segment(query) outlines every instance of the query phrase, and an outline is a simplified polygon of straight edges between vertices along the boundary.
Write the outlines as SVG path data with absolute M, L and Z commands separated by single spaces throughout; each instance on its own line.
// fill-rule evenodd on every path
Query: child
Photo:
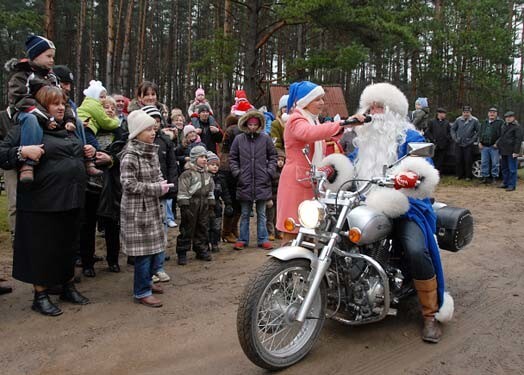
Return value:
M 250 111 L 239 119 L 238 126 L 242 133 L 235 137 L 230 152 L 230 161 L 231 173 L 237 180 L 237 198 L 240 202 L 241 209 L 240 235 L 234 246 L 235 250 L 242 250 L 249 243 L 249 223 L 253 202 L 256 202 L 257 218 L 257 244 L 264 249 L 272 249 L 272 244 L 268 240 L 268 235 L 266 225 L 266 201 L 270 200 L 272 196 L 271 181 L 276 172 L 277 156 L 276 150 L 270 137 L 264 131 L 265 119 L 262 113 L 255 111 Z
M 190 152 L 192 148 L 199 145 L 204 146 L 201 142 L 199 137 L 194 126 L 192 125 L 186 125 L 183 129 L 183 138 L 181 144 L 176 148 L 175 153 L 179 165 L 179 169 L 180 175 L 185 169 L 185 165 L 190 159 Z
M 200 88 L 195 91 L 195 99 L 190 105 L 188 109 L 188 114 L 190 118 L 193 117 L 198 117 L 197 108 L 200 105 L 206 105 L 211 115 L 213 115 L 213 112 L 210 105 L 208 100 L 205 97 L 205 93 L 204 89 L 200 87 Z
M 251 110 L 254 110 L 255 108 L 248 100 L 246 94 L 244 90 L 237 90 L 235 94 L 235 103 L 231 108 L 231 114 L 232 114 L 239 117 L 244 115 L 246 113 Z
M 129 256 L 134 256 L 134 296 L 137 302 L 150 307 L 162 307 L 162 302 L 151 293 L 163 293 L 163 288 L 152 283 L 153 273 L 167 244 L 165 233 L 163 227 L 163 212 L 160 204 L 159 197 L 167 193 L 172 185 L 162 178 L 158 157 L 158 146 L 154 144 L 156 120 L 142 111 L 134 111 L 128 116 L 129 140 L 121 155 L 121 163 L 120 167 L 122 188 L 121 211 L 120 219 L 121 223 L 120 239 L 123 252 Z
M 276 174 L 272 180 L 272 198 L 268 201 L 266 206 L 267 220 L 268 239 L 271 241 L 275 240 L 275 238 L 281 239 L 282 237 L 281 233 L 275 228 L 276 222 L 276 207 L 278 186 L 281 172 L 285 163 L 285 153 L 281 149 L 277 149 L 277 167 Z
M 214 182 L 207 170 L 207 150 L 202 145 L 191 148 L 190 159 L 186 166 L 186 170 L 180 175 L 177 199 L 181 214 L 180 234 L 177 239 L 177 245 L 176 249 L 178 257 L 178 265 L 187 265 L 187 252 L 192 248 L 196 253 L 196 258 L 202 260 L 211 261 L 212 257 L 208 252 L 208 224 L 210 211 L 215 209 L 214 186 Z
M 43 106 L 36 101 L 35 94 L 42 86 L 54 86 L 59 87 L 58 79 L 52 71 L 56 49 L 53 42 L 41 36 L 29 35 L 25 43 L 26 52 L 28 59 L 13 59 L 6 63 L 6 70 L 15 72 L 9 80 L 8 94 L 10 107 L 13 111 L 13 117 L 21 124 L 20 146 L 38 145 L 42 144 L 43 130 L 39 123 L 40 119 L 46 126 L 55 122 Z M 28 159 L 20 166 L 19 181 L 23 183 L 32 183 L 34 166 L 38 164 L 35 160 Z M 69 130 L 75 126 L 75 116 L 70 106 L 66 104 L 64 122 Z
M 107 92 L 100 81 L 91 80 L 88 88 L 83 91 L 85 98 L 77 111 L 80 120 L 87 123 L 85 130 L 86 138 L 86 142 L 98 149 L 102 149 L 96 137 L 99 131 L 103 130 L 109 132 L 118 129 L 119 125 L 119 121 L 117 117 L 113 116 L 108 116 L 101 101 L 105 99 L 107 95 Z
M 215 186 L 214 190 L 215 204 L 214 212 L 210 210 L 209 219 L 209 240 L 211 252 L 219 252 L 219 248 L 218 244 L 220 239 L 222 222 L 222 203 L 219 201 L 222 200 L 225 206 L 225 212 L 228 217 L 233 214 L 233 209 L 228 187 L 225 178 L 225 172 L 219 171 L 220 163 L 220 158 L 214 153 L 208 150 L 207 155 L 207 161 L 208 171 L 213 178 Z

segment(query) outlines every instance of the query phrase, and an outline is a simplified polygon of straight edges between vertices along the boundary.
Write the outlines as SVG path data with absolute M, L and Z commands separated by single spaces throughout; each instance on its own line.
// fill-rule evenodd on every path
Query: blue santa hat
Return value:
M 316 98 L 319 96 L 324 95 L 325 93 L 322 87 L 316 84 L 309 81 L 303 81 L 301 82 L 296 82 L 290 85 L 289 93 L 289 97 L 287 103 L 287 110 L 288 114 L 295 105 L 300 108 L 304 108 Z

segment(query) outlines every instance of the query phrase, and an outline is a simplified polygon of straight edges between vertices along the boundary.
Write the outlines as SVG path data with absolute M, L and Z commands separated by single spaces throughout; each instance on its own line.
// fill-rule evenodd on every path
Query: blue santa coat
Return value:
M 436 229 L 436 216 L 429 198 L 419 199 L 408 197 L 410 204 L 410 208 L 403 216 L 416 223 L 423 233 L 425 239 L 425 243 L 431 258 L 435 272 L 438 285 L 437 290 L 438 292 L 439 306 L 442 306 L 445 287 L 444 275 L 440 255 L 440 251 L 435 237 Z M 408 143 L 413 142 L 425 142 L 424 137 L 418 132 L 409 128 L 406 133 L 406 138 L 405 142 L 399 145 L 397 153 L 399 159 L 407 154 L 408 147 Z M 358 149 L 355 149 L 348 157 L 353 163 L 358 155 Z M 433 165 L 431 158 L 426 159 Z

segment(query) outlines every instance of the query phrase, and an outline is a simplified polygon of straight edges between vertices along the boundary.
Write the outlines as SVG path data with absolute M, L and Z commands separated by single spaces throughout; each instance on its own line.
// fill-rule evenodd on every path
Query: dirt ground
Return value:
M 244 356 L 238 342 L 235 322 L 239 295 L 249 276 L 266 258 L 266 251 L 252 248 L 237 252 L 225 243 L 213 262 L 202 262 L 191 259 L 189 265 L 180 268 L 173 260 L 166 262 L 166 269 L 173 281 L 165 284 L 164 305 L 161 309 L 152 309 L 132 303 L 132 269 L 121 257 L 122 273 L 110 274 L 102 263 L 96 264 L 97 278 L 84 280 L 77 286 L 93 303 L 83 307 L 60 303 L 65 313 L 57 318 L 42 317 L 31 310 L 31 286 L 10 279 L 15 292 L 0 297 L 0 373 L 6 374 L 265 374 Z M 433 345 L 423 343 L 419 337 L 421 322 L 415 299 L 406 301 L 396 317 L 388 317 L 382 322 L 360 327 L 347 327 L 332 321 L 326 322 L 320 338 L 310 354 L 300 363 L 281 373 L 293 374 L 524 374 L 524 324 L 521 317 L 524 306 L 524 188 L 520 185 L 515 192 L 509 193 L 491 186 L 473 186 L 440 186 L 436 198 L 449 204 L 470 208 L 475 218 L 475 239 L 469 247 L 458 253 L 442 252 L 448 289 L 455 298 L 455 315 L 453 321 L 445 326 L 441 344 Z M 10 275 L 11 254 L 6 233 L 0 236 L 0 276 Z M 173 254 L 177 229 L 170 229 L 169 253 Z M 99 239 L 97 254 L 103 255 L 103 245 Z

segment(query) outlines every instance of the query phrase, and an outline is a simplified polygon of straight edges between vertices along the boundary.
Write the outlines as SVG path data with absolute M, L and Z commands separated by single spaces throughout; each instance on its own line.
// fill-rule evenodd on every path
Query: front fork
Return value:
M 338 234 L 344 223 L 349 207 L 347 206 L 343 206 L 334 230 L 332 232 L 328 244 L 322 248 L 317 264 L 317 268 L 312 268 L 309 278 L 309 288 L 307 293 L 295 319 L 297 321 L 303 323 L 306 318 L 322 281 L 331 263 L 331 255 L 339 236 Z

